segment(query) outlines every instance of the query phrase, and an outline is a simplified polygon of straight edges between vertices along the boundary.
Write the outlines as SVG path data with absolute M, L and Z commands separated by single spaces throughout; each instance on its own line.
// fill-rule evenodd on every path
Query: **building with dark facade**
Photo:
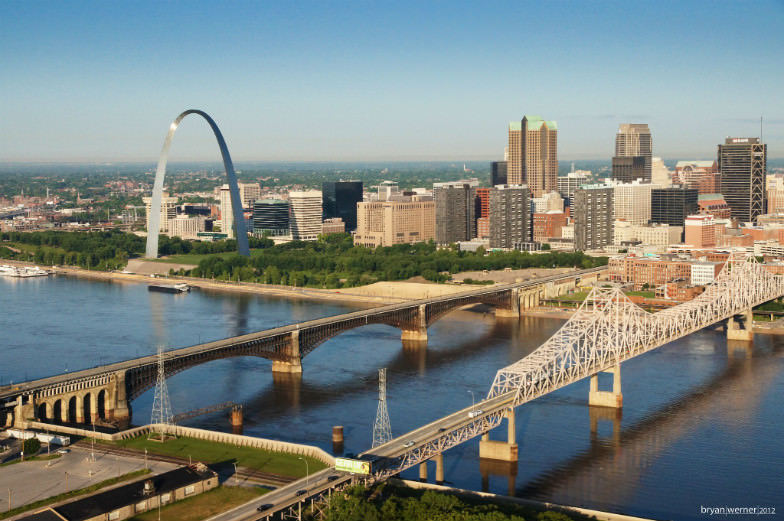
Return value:
M 651 133 L 647 124 L 621 124 L 616 134 L 615 149 L 615 158 L 641 158 L 637 160 L 643 163 L 643 173 L 642 178 L 644 182 L 651 182 L 652 174 L 652 142 Z M 635 180 L 633 179 L 625 180 L 619 179 L 626 182 Z
M 357 203 L 363 202 L 363 185 L 362 181 L 339 181 L 335 182 L 323 182 L 322 187 L 323 200 L 322 203 L 323 219 L 341 218 L 345 224 L 345 228 L 347 232 L 355 231 L 357 226 Z
M 687 215 L 697 214 L 699 209 L 698 200 L 698 192 L 696 189 L 673 186 L 666 188 L 654 188 L 651 192 L 651 223 L 666 224 L 673 226 L 684 226 Z
M 499 185 L 491 189 L 489 195 L 489 222 L 490 248 L 521 249 L 525 244 L 530 243 L 530 194 L 526 185 Z
M 507 175 L 508 161 L 497 161 L 491 163 L 491 186 L 502 185 L 507 184 Z
M 435 183 L 433 187 L 433 198 L 435 202 L 436 218 L 436 244 L 449 244 L 461 241 L 467 241 L 476 237 L 476 182 L 459 182 Z
M 718 145 L 718 165 L 721 176 L 721 192 L 730 207 L 732 218 L 744 222 L 754 222 L 759 215 L 766 213 L 765 182 L 767 145 L 760 143 L 759 138 L 731 138 L 727 137 L 723 145 Z
M 290 205 L 288 201 L 277 199 L 267 199 L 254 202 L 253 211 L 253 230 L 255 235 L 264 235 L 265 233 L 271 236 L 286 236 L 290 234 Z
M 613 243 L 614 237 L 614 187 L 606 185 L 584 185 L 574 191 L 574 233 L 575 249 L 579 251 L 593 250 L 602 248 Z
M 611 170 L 612 179 L 618 181 L 625 183 L 630 183 L 639 179 L 646 180 L 646 159 L 642 156 L 631 156 L 627 157 L 612 157 L 612 172 Z M 650 177 L 648 177 L 646 182 L 650 182 Z

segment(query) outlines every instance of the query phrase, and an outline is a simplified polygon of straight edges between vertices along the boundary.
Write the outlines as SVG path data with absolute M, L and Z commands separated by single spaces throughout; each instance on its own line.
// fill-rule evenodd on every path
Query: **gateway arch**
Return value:
M 235 234 L 238 246 L 238 252 L 242 255 L 249 256 L 249 247 L 242 206 L 235 172 L 226 143 L 217 125 L 209 115 L 200 110 L 192 109 L 183 112 L 172 122 L 160 155 L 155 178 L 152 197 L 145 257 L 150 258 L 157 258 L 160 223 L 162 193 L 169 151 L 173 137 L 181 121 L 190 114 L 197 114 L 201 116 L 208 122 L 214 133 L 220 149 L 228 181 L 234 218 Z

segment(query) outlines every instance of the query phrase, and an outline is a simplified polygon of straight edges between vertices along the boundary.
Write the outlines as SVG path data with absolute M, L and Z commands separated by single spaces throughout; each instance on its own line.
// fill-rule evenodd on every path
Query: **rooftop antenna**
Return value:
M 764 142 L 763 141 L 763 128 L 762 130 L 763 122 L 763 117 L 761 114 L 760 119 L 760 143 Z
M 374 423 L 372 448 L 386 443 L 392 439 L 391 425 L 387 407 L 386 392 L 386 367 L 379 370 L 379 394 L 377 414 Z
M 162 345 L 158 347 L 158 371 L 151 417 L 151 421 L 152 427 L 148 439 L 153 439 L 161 442 L 165 441 L 168 429 L 173 423 L 173 417 L 164 368 L 164 351 Z

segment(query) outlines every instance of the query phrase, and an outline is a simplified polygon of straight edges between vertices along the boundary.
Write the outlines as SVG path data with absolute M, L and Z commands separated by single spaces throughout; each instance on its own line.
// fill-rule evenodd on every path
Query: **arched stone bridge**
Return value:
M 561 274 L 518 283 L 480 288 L 450 295 L 384 306 L 300 323 L 165 352 L 165 373 L 169 376 L 210 361 L 239 356 L 256 356 L 273 360 L 272 371 L 298 373 L 302 371 L 302 359 L 327 340 L 349 330 L 373 324 L 385 324 L 401 329 L 401 337 L 404 342 L 426 343 L 428 327 L 448 313 L 465 306 L 482 303 L 496 308 L 496 316 L 519 317 L 520 311 L 538 305 L 540 300 L 564 294 L 581 282 L 595 280 L 605 267 Z M 102 420 L 122 422 L 130 418 L 130 402 L 156 384 L 158 356 L 146 356 L 127 361 L 0 388 L 0 425 L 11 421 L 3 418 L 4 412 L 14 406 L 13 423 L 18 426 L 29 418 L 76 423 L 92 423 Z

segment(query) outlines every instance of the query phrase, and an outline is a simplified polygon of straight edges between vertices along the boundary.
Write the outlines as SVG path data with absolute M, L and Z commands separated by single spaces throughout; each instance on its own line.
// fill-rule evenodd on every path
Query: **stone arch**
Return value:
M 107 391 L 104 389 L 97 393 L 95 408 L 95 413 L 97 418 L 104 420 L 106 419 L 106 405 Z
M 94 408 L 93 401 L 91 393 L 86 393 L 82 398 L 82 416 L 84 419 L 84 423 L 93 423 L 93 412 Z
M 53 422 L 58 423 L 63 422 L 64 412 L 63 408 L 64 406 L 63 401 L 59 399 L 54 401 L 52 408 L 52 418 Z
M 152 194 L 150 222 L 148 233 L 145 256 L 149 258 L 158 258 L 158 243 L 160 227 L 160 216 L 163 185 L 171 142 L 180 122 L 189 114 L 197 114 L 203 117 L 208 123 L 213 131 L 221 152 L 230 190 L 238 248 L 238 252 L 242 255 L 249 256 L 249 248 L 243 213 L 235 171 L 226 143 L 217 125 L 211 117 L 201 110 L 190 109 L 181 113 L 171 125 L 160 155 Z
M 68 401 L 67 414 L 67 422 L 72 423 L 77 423 L 77 414 L 78 400 L 76 396 L 72 396 Z
M 48 413 L 48 403 L 44 402 L 38 405 L 37 415 L 40 421 L 45 421 L 49 418 Z

